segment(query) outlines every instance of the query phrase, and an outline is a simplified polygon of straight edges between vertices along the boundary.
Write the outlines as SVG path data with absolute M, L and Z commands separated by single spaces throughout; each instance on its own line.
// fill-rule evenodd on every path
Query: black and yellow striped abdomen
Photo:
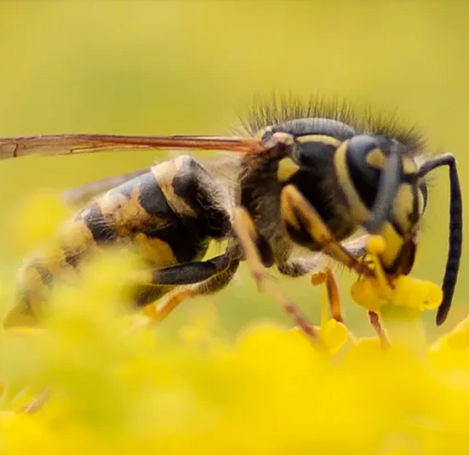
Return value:
M 223 238 L 229 225 L 228 217 L 222 206 L 221 196 L 215 189 L 210 192 L 215 201 L 206 201 L 196 185 L 208 183 L 200 181 L 206 179 L 213 183 L 207 171 L 191 157 L 182 156 L 172 160 L 156 165 L 147 172 L 118 186 L 92 202 L 61 227 L 55 241 L 41 249 L 24 264 L 19 276 L 18 303 L 6 320 L 6 325 L 17 324 L 17 317 L 37 319 L 41 305 L 54 281 L 78 269 L 85 259 L 95 252 L 108 247 L 121 247 L 133 251 L 152 269 L 157 269 L 201 259 L 205 253 L 212 238 Z M 170 286 L 138 290 L 135 297 L 137 305 L 147 304 L 170 290 Z

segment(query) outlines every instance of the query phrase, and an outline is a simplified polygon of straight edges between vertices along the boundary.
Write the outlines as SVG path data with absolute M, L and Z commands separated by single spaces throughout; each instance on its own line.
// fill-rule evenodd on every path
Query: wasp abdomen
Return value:
M 67 270 L 75 270 L 94 251 L 111 246 L 133 249 L 151 268 L 162 268 L 201 259 L 205 253 L 212 238 L 221 238 L 227 234 L 230 227 L 228 214 L 223 207 L 222 193 L 208 172 L 191 157 L 182 156 L 172 160 L 156 165 L 147 172 L 128 181 L 107 192 L 87 206 L 61 228 L 56 242 L 40 251 L 34 258 L 26 262 L 19 276 L 20 288 L 18 303 L 25 314 L 37 312 L 37 302 L 44 299 L 53 280 Z M 152 285 L 152 292 L 143 291 L 135 297 L 137 304 L 143 304 L 168 292 L 172 287 L 159 287 Z

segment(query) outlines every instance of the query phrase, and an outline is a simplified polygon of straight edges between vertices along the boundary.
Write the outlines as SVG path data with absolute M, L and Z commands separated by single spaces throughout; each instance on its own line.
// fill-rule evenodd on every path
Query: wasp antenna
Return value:
M 449 238 L 449 247 L 442 287 L 443 293 L 443 300 L 438 310 L 436 320 L 437 325 L 444 324 L 450 309 L 455 288 L 458 276 L 462 247 L 463 226 L 462 217 L 462 197 L 455 156 L 448 153 L 432 159 L 424 163 L 418 173 L 421 178 L 431 171 L 439 167 L 447 165 L 449 167 L 450 187 L 450 215 Z

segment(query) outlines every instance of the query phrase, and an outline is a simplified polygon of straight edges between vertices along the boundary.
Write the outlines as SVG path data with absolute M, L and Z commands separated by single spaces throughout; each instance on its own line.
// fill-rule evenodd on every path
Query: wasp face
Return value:
M 382 256 L 383 266 L 391 273 L 410 273 L 415 255 L 415 239 L 426 204 L 426 184 L 420 175 L 415 151 L 412 147 L 388 135 L 371 133 L 365 134 L 338 120 L 318 118 L 292 120 L 266 129 L 263 135 L 264 144 L 271 145 L 277 143 L 284 149 L 285 157 L 278 159 L 277 179 L 285 185 L 293 184 L 316 210 L 340 241 L 351 234 L 361 225 L 370 232 L 382 235 L 388 245 Z M 317 246 L 306 231 L 289 225 L 286 219 L 287 229 L 294 242 L 314 250 Z

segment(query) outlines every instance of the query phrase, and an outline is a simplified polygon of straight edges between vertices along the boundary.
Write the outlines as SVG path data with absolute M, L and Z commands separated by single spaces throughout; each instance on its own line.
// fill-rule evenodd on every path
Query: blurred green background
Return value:
M 457 155 L 464 193 L 469 159 L 465 151 L 469 100 L 469 3 L 461 1 L 398 0 L 394 1 L 204 0 L 82 0 L 78 1 L 0 0 L 0 136 L 70 132 L 87 132 L 123 134 L 224 134 L 237 120 L 236 114 L 256 96 L 274 91 L 295 93 L 306 98 L 315 94 L 344 97 L 359 105 L 368 104 L 379 110 L 396 112 L 411 124 L 417 123 L 428 138 L 431 151 L 451 150 Z M 66 158 L 28 158 L 0 162 L 1 195 L 0 200 L 0 277 L 6 283 L 10 283 L 22 252 L 11 240 L 15 230 L 10 221 L 18 208 L 41 190 L 54 191 L 146 166 L 168 155 L 130 152 Z M 230 332 L 249 321 L 270 318 L 289 322 L 271 300 L 259 295 L 243 269 L 231 286 L 213 298 L 189 302 L 171 318 L 170 327 L 177 327 L 186 317 L 188 309 L 204 304 L 217 304 L 223 326 Z M 446 169 L 438 171 L 432 191 L 414 274 L 440 283 L 446 258 L 448 217 L 448 182 Z M 296 280 L 280 278 L 280 286 L 318 322 L 320 291 L 310 286 L 308 278 Z M 455 298 L 457 304 L 447 324 L 452 325 L 467 313 L 469 284 L 466 280 L 469 266 L 467 256 L 463 256 L 460 281 Z M 365 311 L 350 303 L 347 289 L 353 277 L 344 274 L 340 280 L 348 319 L 357 330 L 368 331 Z M 47 220 L 47 198 L 35 210 Z M 433 327 L 434 313 L 427 316 L 429 327 Z

